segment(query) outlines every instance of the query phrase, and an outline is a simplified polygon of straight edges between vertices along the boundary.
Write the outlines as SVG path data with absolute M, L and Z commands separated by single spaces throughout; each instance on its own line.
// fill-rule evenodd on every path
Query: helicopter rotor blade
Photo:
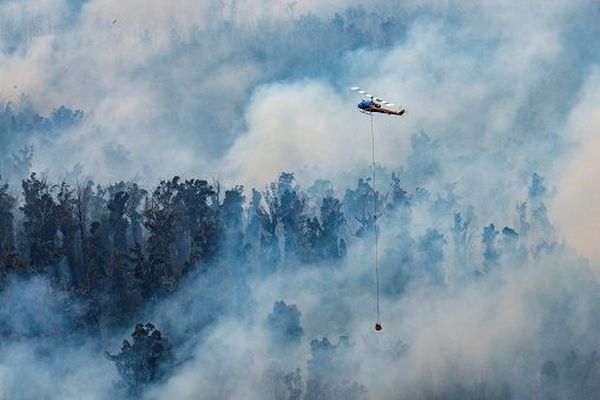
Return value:
M 358 93 L 367 97 L 375 97 L 359 87 L 352 87 L 350 88 L 352 91 L 356 91 Z
M 395 105 L 395 104 L 389 101 L 382 99 L 371 94 L 360 88 L 360 87 L 355 86 L 350 88 L 350 90 L 354 91 L 366 97 L 370 98 L 374 101 L 383 105 L 391 107 Z

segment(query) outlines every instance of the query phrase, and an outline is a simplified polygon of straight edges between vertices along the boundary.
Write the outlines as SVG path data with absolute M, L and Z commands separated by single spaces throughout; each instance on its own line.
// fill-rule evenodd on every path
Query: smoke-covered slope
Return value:
M 274 1 L 87 1 L 31 0 L 0 3 L 0 399 L 206 398 L 293 399 L 590 399 L 600 396 L 598 232 L 596 177 L 600 104 L 598 70 L 600 9 L 594 1 L 475 2 L 377 1 L 367 6 L 358 2 Z M 355 109 L 354 84 L 407 107 L 405 118 L 376 118 L 377 181 L 371 182 L 369 120 Z M 378 220 L 382 333 L 375 332 L 374 199 L 382 213 Z

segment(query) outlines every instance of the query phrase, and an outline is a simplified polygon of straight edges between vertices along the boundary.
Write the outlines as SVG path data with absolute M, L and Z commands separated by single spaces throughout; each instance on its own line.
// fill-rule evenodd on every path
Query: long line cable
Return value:
M 371 112 L 370 117 L 371 139 L 372 176 L 372 183 L 374 195 L 374 229 L 375 243 L 374 256 L 376 287 L 376 300 L 377 322 L 378 326 L 380 323 L 380 312 L 379 289 L 379 278 L 378 255 L 378 226 L 377 222 L 378 216 L 378 194 L 376 190 L 376 186 L 375 179 L 376 175 L 375 152 L 375 141 L 374 126 L 373 115 Z

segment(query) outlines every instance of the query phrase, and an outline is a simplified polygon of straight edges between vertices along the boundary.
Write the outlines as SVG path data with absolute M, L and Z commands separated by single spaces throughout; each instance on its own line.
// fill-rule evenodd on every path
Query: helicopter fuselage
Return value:
M 370 112 L 382 113 L 390 115 L 394 115 L 401 116 L 405 113 L 405 109 L 397 110 L 387 108 L 373 101 L 364 100 L 357 105 L 359 109 L 365 112 L 372 113 Z

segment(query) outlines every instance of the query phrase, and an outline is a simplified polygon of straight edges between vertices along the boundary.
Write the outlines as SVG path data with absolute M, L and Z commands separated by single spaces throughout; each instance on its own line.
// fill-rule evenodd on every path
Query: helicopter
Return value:
M 374 113 L 381 113 L 390 115 L 401 116 L 405 114 L 406 110 L 401 107 L 399 109 L 391 108 L 395 105 L 388 101 L 379 98 L 372 95 L 358 87 L 352 87 L 351 90 L 363 95 L 363 99 L 358 104 L 359 111 L 370 116 L 371 149 L 372 165 L 372 175 L 371 180 L 374 190 L 376 181 L 375 176 L 376 167 L 375 150 Z M 376 197 L 374 206 L 373 219 L 375 227 L 374 231 L 375 237 L 374 243 L 375 249 L 374 253 L 375 257 L 376 297 L 377 322 L 374 326 L 375 331 L 380 332 L 384 329 L 380 319 L 379 282 L 378 251 L 378 235 L 377 222 L 378 212 L 377 197 Z
M 388 101 L 384 100 L 372 95 L 358 87 L 352 87 L 351 90 L 355 91 L 360 94 L 364 96 L 369 99 L 362 98 L 364 99 L 357 105 L 361 112 L 369 114 L 374 113 L 372 112 L 381 113 L 392 115 L 401 116 L 405 114 L 406 110 L 402 108 L 397 110 L 392 108 L 394 104 Z

